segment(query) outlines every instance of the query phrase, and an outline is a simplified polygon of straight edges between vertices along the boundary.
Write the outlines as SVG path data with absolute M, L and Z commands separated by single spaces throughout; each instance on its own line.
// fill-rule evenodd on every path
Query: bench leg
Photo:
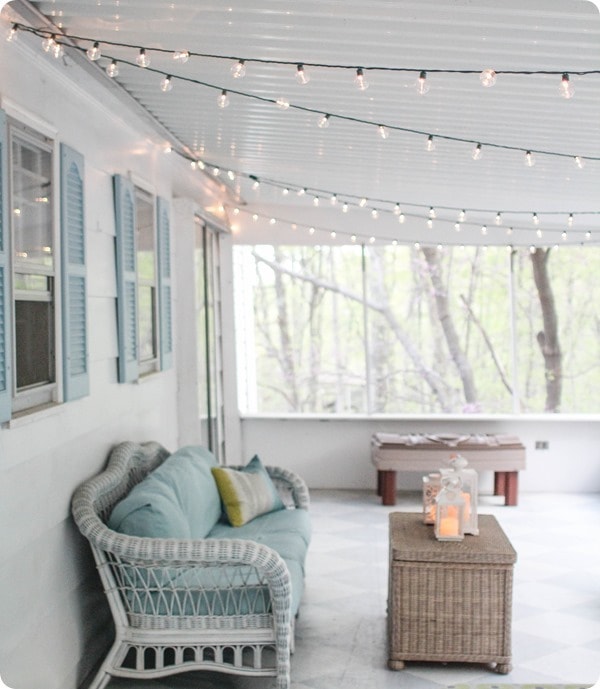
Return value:
M 506 478 L 505 505 L 510 506 L 516 506 L 518 501 L 518 471 L 512 472 L 506 472 Z
M 495 472 L 494 477 L 494 496 L 506 496 L 506 472 Z
M 378 471 L 378 480 L 380 493 L 382 500 L 382 504 L 388 506 L 392 506 L 396 504 L 396 471 Z

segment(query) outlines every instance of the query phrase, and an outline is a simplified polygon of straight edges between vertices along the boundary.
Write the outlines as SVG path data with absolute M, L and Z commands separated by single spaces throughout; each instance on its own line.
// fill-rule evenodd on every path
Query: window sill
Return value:
M 240 419 L 245 420 L 281 420 L 339 422 L 412 422 L 469 422 L 478 423 L 503 422 L 507 421 L 514 422 L 581 422 L 600 421 L 600 413 L 567 413 L 513 414 L 375 414 L 315 414 L 293 413 L 246 413 L 240 412 Z
M 50 402 L 38 406 L 29 408 L 15 413 L 13 417 L 7 422 L 6 427 L 12 429 L 22 427 L 30 424 L 43 418 L 47 418 L 59 414 L 63 406 L 62 403 L 54 402 Z

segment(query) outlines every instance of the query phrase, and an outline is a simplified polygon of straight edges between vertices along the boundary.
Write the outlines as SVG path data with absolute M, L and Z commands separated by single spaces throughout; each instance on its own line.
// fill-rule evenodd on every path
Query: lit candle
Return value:
M 459 536 L 459 522 L 457 517 L 452 516 L 448 516 L 440 519 L 439 532 L 440 536 Z

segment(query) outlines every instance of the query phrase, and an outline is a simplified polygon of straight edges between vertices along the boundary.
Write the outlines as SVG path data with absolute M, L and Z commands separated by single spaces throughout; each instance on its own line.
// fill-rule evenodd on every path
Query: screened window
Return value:
M 318 246 L 235 246 L 235 285 L 241 408 L 247 413 L 379 413 L 386 414 L 600 412 L 600 353 L 595 275 L 600 267 L 600 249 L 590 245 L 535 250 L 500 247 Z
M 52 142 L 12 122 L 9 126 L 9 164 L 11 199 L 12 259 L 12 288 L 14 303 L 14 340 L 13 344 L 14 370 L 13 382 L 14 390 L 13 410 L 17 411 L 51 401 L 55 396 L 56 370 L 55 296 L 56 263 L 55 258 Z

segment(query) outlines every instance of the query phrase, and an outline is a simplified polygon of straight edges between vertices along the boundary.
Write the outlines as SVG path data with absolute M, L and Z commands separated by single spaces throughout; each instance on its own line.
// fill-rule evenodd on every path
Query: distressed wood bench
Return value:
M 396 475 L 399 471 L 428 473 L 439 469 L 447 464 L 452 455 L 461 454 L 476 471 L 494 471 L 494 495 L 504 496 L 506 505 L 517 506 L 518 494 L 518 472 L 526 468 L 526 449 L 517 436 L 505 435 L 442 435 L 374 433 L 371 442 L 371 459 L 377 470 L 377 493 L 382 499 L 382 505 L 396 505 Z

